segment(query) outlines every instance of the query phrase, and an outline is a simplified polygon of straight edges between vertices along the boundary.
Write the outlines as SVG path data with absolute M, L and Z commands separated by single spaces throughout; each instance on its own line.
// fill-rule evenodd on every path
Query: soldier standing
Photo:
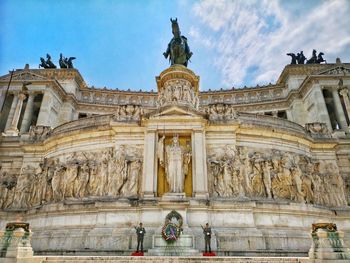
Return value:
M 145 233 L 146 233 L 145 228 L 144 229 L 142 222 L 141 224 L 140 222 L 139 227 L 134 226 L 136 227 L 133 227 L 136 229 L 137 239 L 137 251 L 135 252 L 139 252 L 139 248 L 141 248 L 141 252 L 143 252 L 143 240 Z
M 211 252 L 211 235 L 212 233 L 211 228 L 207 222 L 206 225 L 203 229 L 203 226 L 200 227 L 202 227 L 205 240 L 205 253 L 209 251 L 210 254 Z

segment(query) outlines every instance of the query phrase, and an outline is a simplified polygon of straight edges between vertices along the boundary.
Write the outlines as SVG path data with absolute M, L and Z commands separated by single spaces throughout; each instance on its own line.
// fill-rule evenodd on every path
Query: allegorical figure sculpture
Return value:
M 165 58 L 169 58 L 171 65 L 178 64 L 183 65 L 187 67 L 188 62 L 190 59 L 193 53 L 191 52 L 189 47 L 187 43 L 187 38 L 184 36 L 182 36 L 177 22 L 177 18 L 175 19 L 170 19 L 170 20 L 172 24 L 172 32 L 174 36 L 169 43 L 167 49 L 163 54 Z
M 184 183 L 185 177 L 189 171 L 188 166 L 191 159 L 191 154 L 190 150 L 185 147 L 180 146 L 177 134 L 172 138 L 172 144 L 170 145 L 164 146 L 164 135 L 158 142 L 158 157 L 160 161 L 161 166 L 165 167 L 165 172 L 167 181 L 169 185 L 170 191 L 172 193 L 180 193 L 184 192 Z M 165 151 L 161 152 L 160 148 L 161 149 L 165 149 Z

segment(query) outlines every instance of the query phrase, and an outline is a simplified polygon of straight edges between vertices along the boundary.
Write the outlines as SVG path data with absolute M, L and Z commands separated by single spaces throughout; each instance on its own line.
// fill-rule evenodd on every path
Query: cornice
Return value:
M 346 67 L 350 67 L 350 63 L 345 63 L 339 64 L 331 63 L 329 64 L 308 64 L 298 65 L 300 64 L 292 65 L 287 65 L 283 70 L 276 83 L 277 85 L 281 85 L 285 84 L 287 77 L 291 75 L 312 75 L 321 71 L 325 71 L 325 70 L 333 68 L 337 66 L 342 65 Z

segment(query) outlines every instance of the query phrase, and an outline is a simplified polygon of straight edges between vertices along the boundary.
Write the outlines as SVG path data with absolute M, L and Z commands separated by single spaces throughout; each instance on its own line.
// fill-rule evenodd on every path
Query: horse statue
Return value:
M 322 52 L 320 52 L 317 57 L 317 59 L 316 63 L 321 64 L 319 63 L 323 62 L 327 63 L 326 60 L 323 59 L 323 57 L 324 53 Z
M 73 65 L 72 61 L 77 58 L 75 57 L 71 57 L 67 58 L 69 59 L 65 58 L 65 61 L 68 66 L 68 68 L 74 68 Z
M 46 64 L 46 63 L 45 59 L 42 57 L 40 57 L 41 64 L 40 62 L 39 67 L 40 68 L 44 68 L 45 69 L 50 67 Z
M 171 40 L 168 45 L 167 50 L 163 54 L 165 58 L 169 58 L 171 65 L 178 64 L 183 65 L 187 67 L 188 62 L 190 59 L 193 53 L 191 52 L 189 47 L 187 43 L 187 38 L 184 36 L 182 36 L 177 22 L 177 18 L 175 19 L 170 18 L 170 20 L 172 24 L 172 32 L 174 37 Z
M 51 57 L 48 53 L 46 57 L 47 57 L 46 63 L 48 66 L 48 68 L 56 68 L 56 64 L 55 66 L 54 64 L 51 60 Z
M 297 56 L 293 53 L 287 53 L 288 56 L 291 56 L 291 60 L 292 59 L 290 64 L 297 64 Z
M 315 49 L 314 49 L 312 53 L 312 57 L 308 60 L 307 60 L 306 64 L 313 64 L 317 63 L 317 58 L 316 53 L 317 53 Z
M 73 57 L 65 58 L 61 52 L 59 62 L 61 68 L 74 68 L 73 65 L 72 61 L 77 58 Z

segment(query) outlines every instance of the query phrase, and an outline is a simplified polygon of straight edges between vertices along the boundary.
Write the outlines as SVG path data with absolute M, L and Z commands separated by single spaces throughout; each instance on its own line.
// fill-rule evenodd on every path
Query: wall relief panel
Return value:
M 102 150 L 85 152 L 75 152 L 45 159 L 37 167 L 24 163 L 18 175 L 2 169 L 1 168 L 0 179 L 0 208 L 5 209 L 24 209 L 50 203 L 60 202 L 68 199 L 73 200 L 78 199 L 83 200 L 96 199 L 104 197 L 110 197 L 114 198 L 123 197 L 138 197 L 140 190 L 143 161 L 143 150 L 142 146 L 134 146 L 118 145 L 113 148 L 107 148 Z
M 208 163 L 209 187 L 211 196 L 216 197 L 232 197 L 252 199 L 260 198 L 269 199 L 286 199 L 300 203 L 306 203 L 330 206 L 346 206 L 345 184 L 335 161 L 323 161 L 315 160 L 306 155 L 302 155 L 289 152 L 283 152 L 275 150 L 264 150 L 242 147 L 236 147 L 232 146 L 218 147 L 209 148 L 208 153 Z

